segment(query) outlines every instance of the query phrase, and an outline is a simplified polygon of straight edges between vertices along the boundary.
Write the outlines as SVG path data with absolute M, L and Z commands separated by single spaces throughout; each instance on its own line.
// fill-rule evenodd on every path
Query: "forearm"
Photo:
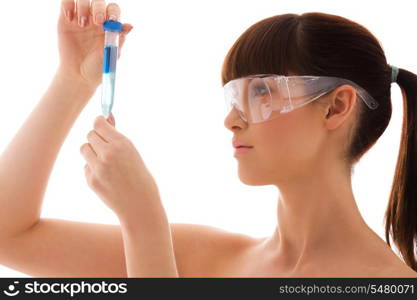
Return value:
M 0 157 L 0 237 L 15 233 L 30 227 L 39 220 L 43 197 L 52 168 L 58 153 L 71 127 L 88 100 L 93 94 L 95 89 L 83 85 L 80 81 L 68 78 L 58 71 L 48 89 L 34 109 L 25 121 Z
M 160 212 L 154 213 L 148 211 L 146 217 L 139 214 L 131 221 L 121 221 L 122 232 L 128 277 L 179 277 L 175 257 L 171 234 L 170 226 L 165 214 Z

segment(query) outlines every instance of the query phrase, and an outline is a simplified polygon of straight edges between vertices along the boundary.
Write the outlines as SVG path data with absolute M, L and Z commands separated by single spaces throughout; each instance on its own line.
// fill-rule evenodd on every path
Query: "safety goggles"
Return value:
M 342 85 L 347 84 L 354 87 L 358 95 L 370 109 L 376 109 L 379 103 L 366 91 L 354 82 L 343 78 L 322 76 L 287 76 L 272 74 L 259 74 L 242 77 L 232 80 L 223 86 L 227 110 L 227 114 L 235 106 L 240 116 L 245 122 L 252 123 L 258 123 L 273 119 L 280 114 L 272 112 L 286 113 L 305 105 L 317 99 Z

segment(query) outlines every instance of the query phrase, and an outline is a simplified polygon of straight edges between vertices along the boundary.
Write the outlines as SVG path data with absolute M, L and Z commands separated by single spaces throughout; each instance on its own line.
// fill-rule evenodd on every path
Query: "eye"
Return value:
M 254 95 L 262 95 L 269 92 L 268 91 L 268 90 L 264 84 L 260 85 L 257 85 L 253 86 Z

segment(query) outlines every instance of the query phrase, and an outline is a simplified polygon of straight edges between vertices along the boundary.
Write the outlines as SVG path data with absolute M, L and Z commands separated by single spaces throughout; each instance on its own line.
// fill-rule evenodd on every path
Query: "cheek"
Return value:
M 266 128 L 258 135 L 259 139 L 257 144 L 260 146 L 258 150 L 262 152 L 261 155 L 264 159 L 270 163 L 280 161 L 287 160 L 291 157 L 296 154 L 295 151 L 298 147 L 297 146 L 298 137 L 296 133 L 296 130 L 287 124 L 283 123 L 278 126 L 269 126 Z
M 306 122 L 298 121 L 294 118 L 290 120 L 283 120 L 279 122 L 272 122 L 259 131 L 259 135 L 257 135 L 257 150 L 263 166 L 273 172 L 285 173 L 295 171 L 310 161 L 314 155 L 317 142 L 317 133 L 315 133 L 313 125 Z

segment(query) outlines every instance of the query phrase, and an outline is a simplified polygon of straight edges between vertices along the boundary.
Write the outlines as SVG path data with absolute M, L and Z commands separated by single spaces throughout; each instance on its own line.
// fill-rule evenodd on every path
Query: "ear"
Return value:
M 349 85 L 342 85 L 331 92 L 328 96 L 328 104 L 325 110 L 325 125 L 329 130 L 333 130 L 337 128 L 343 124 L 352 114 L 357 103 L 357 96 L 355 88 Z

